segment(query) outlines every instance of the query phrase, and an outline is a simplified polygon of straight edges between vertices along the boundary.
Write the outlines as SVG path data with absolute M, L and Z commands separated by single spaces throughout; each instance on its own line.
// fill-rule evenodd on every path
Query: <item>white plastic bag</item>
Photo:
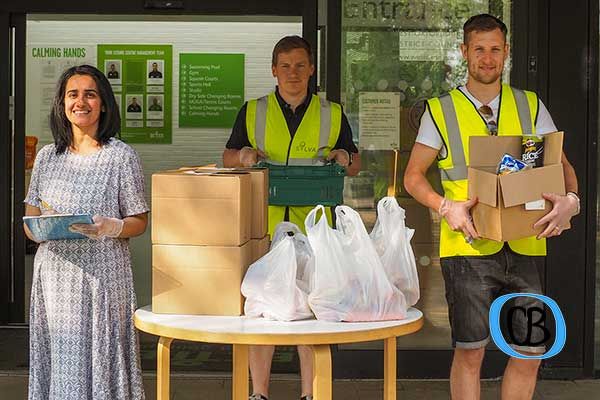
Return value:
M 269 319 L 287 321 L 311 318 L 313 315 L 308 305 L 307 299 L 308 293 L 308 283 L 297 282 L 298 266 L 298 260 L 302 265 L 302 274 L 308 273 L 312 259 L 312 253 L 307 239 L 294 224 L 286 223 L 290 226 L 284 226 L 278 233 L 277 229 L 269 252 L 250 266 L 242 282 L 241 291 L 246 298 L 244 309 L 245 315 L 256 317 L 262 316 Z
M 304 235 L 296 224 L 285 221 L 278 224 L 273 235 L 273 240 L 271 244 L 271 248 L 285 237 L 293 237 L 293 241 L 296 255 L 297 272 L 296 277 L 296 284 L 308 295 L 310 288 L 311 276 L 314 269 L 314 256 L 307 237 Z
M 406 317 L 406 302 L 402 293 L 389 282 L 377 253 L 357 212 L 346 206 L 338 206 L 336 210 L 338 229 L 333 229 L 328 225 L 323 206 L 318 206 L 308 214 L 305 222 L 307 235 L 315 257 L 315 266 L 312 283 L 312 289 L 309 295 L 309 304 L 317 319 L 332 321 L 372 321 L 402 319 Z M 323 213 L 317 222 L 318 211 Z
M 412 306 L 418 302 L 420 295 L 418 277 L 415 258 L 410 242 L 414 234 L 414 229 L 407 228 L 405 224 L 405 210 L 400 207 L 395 197 L 385 197 L 378 202 L 377 209 L 378 214 L 376 223 L 370 235 L 381 260 L 390 282 L 402 291 L 406 299 L 408 306 Z

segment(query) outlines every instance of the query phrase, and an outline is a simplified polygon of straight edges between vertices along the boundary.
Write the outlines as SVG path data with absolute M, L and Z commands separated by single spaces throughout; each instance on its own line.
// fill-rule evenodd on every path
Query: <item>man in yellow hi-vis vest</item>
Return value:
M 480 395 L 479 376 L 486 345 L 490 340 L 488 317 L 490 306 L 494 299 L 503 293 L 516 292 L 542 293 L 542 289 L 534 258 L 546 255 L 545 238 L 559 235 L 579 211 L 579 201 L 575 171 L 563 153 L 562 160 L 567 195 L 546 194 L 542 195 L 553 204 L 553 210 L 534 225 L 545 227 L 539 236 L 503 243 L 480 238 L 472 223 L 470 209 L 478 199 L 467 199 L 467 180 L 468 140 L 471 135 L 487 135 L 544 134 L 557 130 L 548 112 L 535 93 L 517 89 L 501 83 L 504 62 L 509 53 L 509 46 L 506 40 L 507 28 L 503 22 L 487 13 L 471 17 L 463 26 L 464 35 L 461 47 L 462 54 L 467 63 L 468 79 L 466 84 L 438 98 L 428 100 L 426 110 L 421 119 L 421 126 L 407 166 L 404 181 L 407 191 L 420 203 L 438 212 L 443 217 L 440 229 L 440 261 L 445 282 L 454 353 L 450 376 L 451 394 L 454 399 L 478 399 Z M 503 399 L 532 399 L 540 360 L 511 358 L 505 371 L 501 390 Z M 433 190 L 425 175 L 428 168 L 436 159 L 440 172 L 444 194 L 444 198 Z M 527 327 L 523 314 L 515 313 L 513 328 L 516 337 L 525 338 Z M 539 354 L 545 352 L 545 347 L 532 344 L 523 347 L 513 342 L 512 347 L 524 354 Z M 519 305 L 530 308 L 533 304 L 521 296 Z
M 356 175 L 360 170 L 358 151 L 352 140 L 352 133 L 348 122 L 339 104 L 321 99 L 316 95 L 309 92 L 309 81 L 314 71 L 310 45 L 300 36 L 286 36 L 274 46 L 272 58 L 272 74 L 277 80 L 278 85 L 275 91 L 261 98 L 248 101 L 239 112 L 223 156 L 224 167 L 246 167 L 254 165 L 261 158 L 273 163 L 284 165 L 313 165 L 324 160 L 332 160 L 345 167 L 347 175 Z M 253 390 L 252 400 L 265 400 L 268 396 L 270 370 L 274 346 L 249 346 L 249 360 Z M 304 230 L 304 218 L 313 207 L 293 207 L 269 206 L 269 234 L 273 234 L 275 226 L 281 221 L 291 221 Z M 302 399 L 312 399 L 312 353 L 308 346 L 298 346 L 302 380 Z

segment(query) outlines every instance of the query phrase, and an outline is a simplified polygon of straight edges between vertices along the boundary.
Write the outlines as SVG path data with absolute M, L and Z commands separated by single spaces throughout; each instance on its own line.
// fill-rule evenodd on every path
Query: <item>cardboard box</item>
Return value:
M 505 152 L 520 160 L 522 136 L 474 136 L 470 138 L 469 149 L 468 190 L 469 198 L 478 197 L 478 202 L 471 210 L 476 230 L 482 237 L 498 241 L 514 240 L 539 234 L 545 227 L 533 229 L 533 224 L 552 209 L 551 203 L 546 200 L 544 210 L 525 210 L 525 203 L 541 200 L 544 192 L 565 195 L 565 188 L 563 170 L 561 159 L 562 153 L 563 131 L 544 135 L 544 166 L 501 176 L 496 175 L 497 166 Z
M 153 245 L 152 260 L 152 311 L 158 313 L 204 315 L 241 315 L 243 311 L 243 300 L 240 289 L 243 278 L 248 267 L 253 261 L 252 242 L 248 242 L 240 247 L 159 245 Z
M 251 174 L 241 172 L 215 173 L 211 172 L 195 173 L 191 171 L 166 171 L 152 174 L 152 244 L 227 246 L 239 246 L 250 240 L 251 214 Z
M 160 313 L 203 315 L 242 315 L 245 300 L 240 291 L 242 281 L 249 266 L 269 251 L 270 239 L 268 235 L 261 239 L 252 239 L 242 246 L 238 247 L 161 245 L 153 245 L 152 262 L 153 266 L 152 273 L 152 302 L 153 312 Z
M 251 212 L 251 239 L 261 239 L 268 233 L 268 205 L 269 183 L 269 171 L 265 168 L 217 168 L 214 164 L 196 167 L 183 167 L 179 170 L 209 170 L 222 173 L 242 171 L 250 174 L 252 183 L 251 196 L 252 211 Z

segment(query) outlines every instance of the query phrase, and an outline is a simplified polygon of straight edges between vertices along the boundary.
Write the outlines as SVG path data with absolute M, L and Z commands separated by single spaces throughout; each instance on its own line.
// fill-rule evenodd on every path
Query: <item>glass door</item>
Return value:
M 462 25 L 472 14 L 489 13 L 499 17 L 507 24 L 511 36 L 511 2 L 506 0 L 479 1 L 459 0 L 442 2 L 435 0 L 381 3 L 342 0 L 341 57 L 341 99 L 362 156 L 363 169 L 357 177 L 347 178 L 344 197 L 345 203 L 358 209 L 369 230 L 376 220 L 376 204 L 383 196 L 395 196 L 406 211 L 407 225 L 416 230 L 412 243 L 416 257 L 422 297 L 416 307 L 422 310 L 425 316 L 425 327 L 418 333 L 398 338 L 398 348 L 405 350 L 427 350 L 450 349 L 451 342 L 444 285 L 439 262 L 439 215 L 418 204 L 404 189 L 402 179 L 417 132 L 426 99 L 437 96 L 466 82 L 466 66 L 462 58 L 459 45 L 462 41 Z M 382 343 L 372 343 L 339 346 L 339 350 L 381 349 Z M 433 165 L 428 174 L 429 181 L 438 192 L 442 192 L 437 166 Z M 509 82 L 510 62 L 507 63 L 503 82 Z

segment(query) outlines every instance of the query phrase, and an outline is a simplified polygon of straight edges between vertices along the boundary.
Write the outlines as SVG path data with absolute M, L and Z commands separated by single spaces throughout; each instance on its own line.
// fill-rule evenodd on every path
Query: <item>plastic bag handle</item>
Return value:
M 405 211 L 398 203 L 397 198 L 390 196 L 382 198 L 378 203 L 377 208 L 378 215 L 389 214 L 395 212 L 399 212 L 403 220 L 405 217 Z
M 307 230 L 314 227 L 317 223 L 316 216 L 318 211 L 321 210 L 322 212 L 320 219 L 319 217 L 319 222 L 322 218 L 326 218 L 325 206 L 321 205 L 317 205 L 310 211 L 305 219 L 305 226 Z

